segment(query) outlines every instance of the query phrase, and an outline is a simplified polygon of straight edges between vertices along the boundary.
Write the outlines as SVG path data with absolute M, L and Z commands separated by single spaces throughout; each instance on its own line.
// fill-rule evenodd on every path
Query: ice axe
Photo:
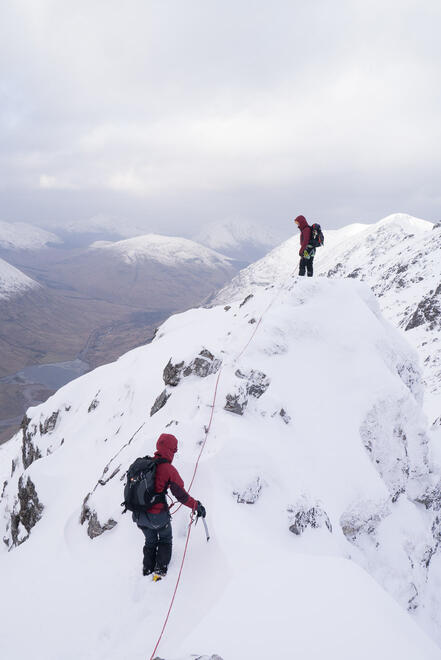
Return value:
M 205 530 L 206 538 L 207 542 L 209 541 L 210 537 L 208 527 L 206 522 L 205 517 L 201 517 Z M 200 516 L 199 515 L 196 519 L 195 526 L 196 526 Z

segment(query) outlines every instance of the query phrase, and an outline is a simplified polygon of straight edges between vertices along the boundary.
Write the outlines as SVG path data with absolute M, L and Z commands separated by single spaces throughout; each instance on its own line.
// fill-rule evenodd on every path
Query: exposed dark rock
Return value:
M 19 545 L 29 538 L 31 530 L 41 518 L 44 507 L 40 502 L 34 484 L 29 476 L 25 479 L 21 476 L 18 483 L 18 497 L 11 516 L 11 535 L 12 543 L 15 547 Z M 22 525 L 28 534 L 21 535 L 20 525 Z
M 343 270 L 343 265 L 340 261 L 339 263 L 337 263 L 335 267 L 329 270 L 328 269 L 327 278 L 332 277 L 335 275 L 336 275 Z
M 290 515 L 290 525 L 289 530 L 296 535 L 301 535 L 308 526 L 315 529 L 325 526 L 332 534 L 332 525 L 326 512 L 317 504 L 310 506 L 303 501 L 294 507 L 288 507 L 288 512 Z
M 16 470 L 17 464 L 18 459 L 12 459 L 11 466 L 11 478 Z
M 3 498 L 5 490 L 7 486 L 8 482 L 9 481 L 5 480 L 3 486 L 2 492 L 0 498 L 0 499 Z
M 356 268 L 350 273 L 348 273 L 346 277 L 349 278 L 358 278 L 362 270 L 361 268 Z
M 441 221 L 439 221 L 433 226 L 432 230 L 436 230 L 441 229 Z
M 430 330 L 434 330 L 437 328 L 441 328 L 441 285 L 440 283 L 434 293 L 432 290 L 426 297 L 421 300 L 410 319 L 405 327 L 405 331 L 407 331 L 424 324 L 427 325 Z
M 180 423 L 176 420 L 171 420 L 167 425 L 166 423 L 166 428 L 168 428 L 173 425 L 177 425 Z
M 422 494 L 414 498 L 414 500 L 424 505 L 428 509 L 435 511 L 439 511 L 441 508 L 441 481 L 434 488 L 428 489 Z
M 66 405 L 65 407 L 65 411 L 68 412 L 70 411 L 72 406 L 70 405 Z
M 150 416 L 152 416 L 162 408 L 164 407 L 168 399 L 171 395 L 171 393 L 167 393 L 167 391 L 165 388 L 161 393 L 156 399 L 152 407 L 150 412 Z
M 291 418 L 283 408 L 282 407 L 279 413 L 279 414 L 285 423 L 285 424 L 289 424 L 291 422 Z
M 419 604 L 418 601 L 418 594 L 419 596 L 418 590 L 415 585 L 414 583 L 411 583 L 412 592 L 413 592 L 411 597 L 409 598 L 408 603 L 407 610 L 409 611 L 413 611 L 417 609 Z
M 80 524 L 83 525 L 87 520 L 88 522 L 87 533 L 90 538 L 93 539 L 102 534 L 102 533 L 111 529 L 117 525 L 117 523 L 114 519 L 110 518 L 107 522 L 102 525 L 98 519 L 97 513 L 88 506 L 88 501 L 90 496 L 90 492 L 84 499 L 80 518 Z
M 224 307 L 225 312 L 226 311 L 229 311 L 231 308 L 232 307 L 228 305 Z
M 176 364 L 173 364 L 170 357 L 170 359 L 163 371 L 163 378 L 165 385 L 169 385 L 173 387 L 177 386 L 179 384 L 184 366 L 184 361 Z
M 36 425 L 33 425 L 33 429 L 29 429 L 31 420 L 25 415 L 21 424 L 22 434 L 23 432 L 22 453 L 22 459 L 24 468 L 26 469 L 36 460 L 42 457 L 41 453 L 39 448 L 33 444 L 32 439 L 35 435 L 37 431 Z
M 259 497 L 262 489 L 262 483 L 260 477 L 257 477 L 254 481 L 247 486 L 242 492 L 237 491 L 233 491 L 233 495 L 237 496 L 237 503 L 241 503 L 254 504 Z
M 97 393 L 94 398 L 90 404 L 88 408 L 88 413 L 92 412 L 93 411 L 97 408 L 99 404 L 98 393 Z
M 226 403 L 224 409 L 230 412 L 237 414 L 242 415 L 247 405 L 248 401 L 246 390 L 240 387 L 237 394 L 226 394 Z
M 203 349 L 195 359 L 185 368 L 183 373 L 186 377 L 192 374 L 202 377 L 207 377 L 207 376 L 218 372 L 221 366 L 222 362 L 220 359 L 215 358 L 213 354 L 206 349 Z
M 43 435 L 52 432 L 55 428 L 60 413 L 59 409 L 50 415 L 44 422 L 39 424 L 40 434 Z
M 251 318 L 248 322 L 250 324 L 254 324 L 256 323 L 256 319 L 255 318 Z
M 240 305 L 239 308 L 243 307 L 248 301 L 254 297 L 253 294 L 248 294 L 250 295 L 247 295 Z

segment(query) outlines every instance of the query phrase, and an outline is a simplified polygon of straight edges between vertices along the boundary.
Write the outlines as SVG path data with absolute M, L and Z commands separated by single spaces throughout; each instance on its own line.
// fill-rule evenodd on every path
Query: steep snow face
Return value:
M 155 234 L 148 234 L 126 240 L 104 245 L 100 242 L 91 246 L 90 248 L 116 254 L 127 263 L 135 263 L 142 260 L 153 260 L 168 266 L 178 266 L 186 264 L 195 265 L 199 264 L 210 267 L 226 266 L 230 265 L 230 259 L 206 247 L 187 239 L 163 236 Z
M 39 284 L 27 276 L 18 269 L 14 267 L 4 260 L 0 258 L 0 299 L 9 299 L 30 289 L 39 287 Z
M 152 452 L 160 432 L 175 433 L 180 443 L 175 463 L 188 486 L 204 440 L 205 444 L 191 493 L 206 505 L 211 538 L 207 545 L 201 525 L 194 528 L 172 617 L 158 651 L 159 657 L 188 659 L 195 653 L 243 660 L 290 657 L 293 644 L 299 657 L 315 660 L 360 658 L 440 659 L 441 653 L 408 616 L 407 609 L 436 640 L 441 641 L 440 587 L 441 563 L 439 520 L 441 489 L 431 464 L 415 356 L 400 334 L 383 319 L 368 287 L 355 281 L 301 280 L 295 278 L 278 287 L 259 288 L 255 295 L 229 305 L 195 310 L 171 317 L 159 330 L 155 340 L 65 386 L 42 406 L 28 410 L 21 433 L 0 449 L 0 520 L 4 554 L 0 563 L 2 632 L 0 655 L 15 660 L 31 653 L 35 660 L 60 657 L 116 660 L 148 658 L 157 640 L 173 592 L 186 539 L 189 510 L 182 506 L 173 518 L 174 554 L 167 579 L 156 585 L 141 576 L 143 535 L 120 509 L 125 471 L 136 457 Z M 359 565 L 364 568 L 401 603 L 401 610 Z
M 228 220 L 223 222 L 209 224 L 193 238 L 195 241 L 233 257 L 238 258 L 246 258 L 248 255 L 252 260 L 257 258 L 282 241 L 282 237 L 271 230 L 252 223 L 241 220 Z
M 0 248 L 7 250 L 29 250 L 40 249 L 51 243 L 61 243 L 62 241 L 55 235 L 38 227 L 24 223 L 12 223 L 0 221 Z
M 317 251 L 315 262 L 315 274 L 320 276 L 357 278 L 367 283 L 378 297 L 380 306 L 387 319 L 407 333 L 407 338 L 418 351 L 423 367 L 423 375 L 426 386 L 425 408 L 432 422 L 441 418 L 441 229 L 426 221 L 403 214 L 394 214 L 372 225 L 351 225 L 338 230 L 325 232 L 325 246 Z M 266 257 L 242 271 L 215 299 L 219 302 L 233 298 L 240 298 L 244 293 L 274 282 L 280 282 L 292 272 L 297 272 L 299 239 L 297 235 L 274 250 Z

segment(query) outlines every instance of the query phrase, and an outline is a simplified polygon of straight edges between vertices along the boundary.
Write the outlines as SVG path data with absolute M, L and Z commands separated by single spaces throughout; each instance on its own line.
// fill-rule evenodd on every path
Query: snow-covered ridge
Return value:
M 40 285 L 13 266 L 4 260 L 0 258 L 0 299 L 9 299 L 30 289 L 39 287 Z
M 12 223 L 0 221 L 0 248 L 8 250 L 35 250 L 44 247 L 50 243 L 61 243 L 62 241 L 54 234 L 35 226 L 25 223 L 18 222 Z
M 200 264 L 210 267 L 227 266 L 231 263 L 229 258 L 206 247 L 188 239 L 151 234 L 146 234 L 114 243 L 107 243 L 99 242 L 92 244 L 91 249 L 100 250 L 104 253 L 114 253 L 128 263 L 132 263 L 141 260 L 153 260 L 168 266 L 176 266 L 188 264 Z
M 4 540 L 0 574 L 2 588 L 0 653 L 11 660 L 31 654 L 35 660 L 62 655 L 64 660 L 84 657 L 84 647 L 93 660 L 118 660 L 150 657 L 174 588 L 187 531 L 188 513 L 183 507 L 174 519 L 174 556 L 167 579 L 157 586 L 140 576 L 143 536 L 120 510 L 125 470 L 134 458 L 152 451 L 157 436 L 166 429 L 180 439 L 176 465 L 188 485 L 212 409 L 216 382 L 219 378 L 211 429 L 192 493 L 206 505 L 212 541 L 207 545 L 199 525 L 193 532 L 172 621 L 158 652 L 162 658 L 190 658 L 190 654 L 217 653 L 225 660 L 260 660 L 286 657 L 295 637 L 295 654 L 308 660 L 337 657 L 341 660 L 361 659 L 439 660 L 441 653 L 412 622 L 406 610 L 441 642 L 440 613 L 441 560 L 438 512 L 441 501 L 439 475 L 430 458 L 429 438 L 420 405 L 422 393 L 415 354 L 396 330 L 382 319 L 376 300 L 365 285 L 355 281 L 292 279 L 283 286 L 260 287 L 251 298 L 208 309 L 196 309 L 174 316 L 161 326 L 155 340 L 63 387 L 43 405 L 29 410 L 21 433 L 0 450 L 0 532 Z M 368 573 L 399 601 L 402 611 L 375 583 Z M 72 635 L 72 613 L 82 635 Z M 33 607 L 22 608 L 22 590 Z M 29 633 L 16 644 L 24 624 Z
M 441 230 L 430 222 L 404 214 L 393 214 L 372 225 L 353 224 L 338 230 L 325 231 L 325 246 L 317 250 L 314 267 L 316 276 L 357 278 L 367 283 L 378 297 L 382 311 L 391 322 L 405 331 L 407 337 L 417 349 L 424 367 L 424 379 L 426 383 L 426 410 L 432 421 L 441 417 L 441 344 L 439 340 L 441 325 Z M 274 282 L 279 283 L 298 271 L 299 232 L 293 237 L 275 249 L 262 259 L 240 272 L 215 298 L 218 303 L 232 299 L 239 299 L 247 292 L 255 291 Z

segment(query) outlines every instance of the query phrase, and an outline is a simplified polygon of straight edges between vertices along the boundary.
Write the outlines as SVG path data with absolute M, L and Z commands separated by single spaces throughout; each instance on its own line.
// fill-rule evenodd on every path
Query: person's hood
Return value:
M 171 463 L 175 454 L 177 450 L 178 443 L 177 439 L 174 435 L 170 434 L 162 433 L 159 437 L 157 441 L 155 457 L 164 458 Z
M 295 218 L 295 222 L 298 222 L 299 224 L 299 229 L 302 230 L 307 226 L 308 226 L 308 224 L 305 217 L 302 215 L 300 215 Z

